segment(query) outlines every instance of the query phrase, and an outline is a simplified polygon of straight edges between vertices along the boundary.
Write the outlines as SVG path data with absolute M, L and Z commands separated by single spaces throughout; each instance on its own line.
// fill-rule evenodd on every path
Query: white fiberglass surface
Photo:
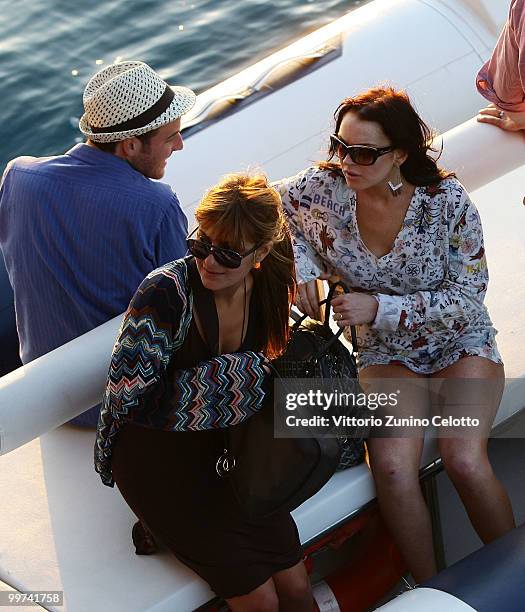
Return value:
M 206 601 L 212 595 L 204 583 L 166 552 L 152 557 L 135 557 L 129 533 L 134 519 L 117 491 L 102 486 L 91 465 L 94 434 L 66 425 L 0 458 L 0 488 L 8 502 L 0 508 L 0 579 L 18 589 L 65 590 L 65 607 L 59 610 L 88 611 L 190 610 Z M 345 69 L 339 60 L 237 114 L 188 139 L 186 150 L 174 157 L 166 175 L 190 210 L 205 188 L 226 171 L 239 170 L 256 162 L 264 165 L 280 154 L 284 161 L 276 160 L 270 168 L 273 179 L 300 169 L 306 159 L 320 157 L 323 142 L 320 134 L 329 131 L 330 115 L 341 97 L 371 83 L 367 75 L 389 75 L 402 87 L 407 77 L 426 113 L 432 117 L 432 97 L 421 84 L 436 86 L 436 75 L 443 79 L 443 91 L 454 91 L 464 74 L 472 80 L 477 58 L 449 24 L 439 21 L 447 35 L 447 66 L 443 66 L 442 57 L 434 51 L 423 71 L 416 63 L 423 55 L 411 53 L 410 74 L 396 53 L 391 52 L 400 36 L 404 46 L 411 44 L 403 27 L 403 10 L 389 24 L 389 31 L 374 25 L 369 38 L 387 46 L 376 50 L 367 64 L 351 62 Z M 525 255 L 523 232 L 525 208 L 521 206 L 525 173 L 523 167 L 472 194 L 484 221 L 488 261 L 491 278 L 487 302 L 499 334 L 498 340 L 507 368 L 507 376 L 518 380 L 518 392 L 525 377 L 525 366 L 522 354 L 525 326 L 523 311 Z M 336 476 L 320 493 L 295 512 L 303 541 L 315 536 L 373 497 L 373 484 L 366 465 Z M 437 127 L 445 129 L 466 118 L 468 109 L 477 110 L 472 87 L 465 94 L 468 104 Z M 417 28 L 430 14 L 422 4 L 410 27 Z M 509 413 L 520 407 L 517 392 L 504 404 Z M 367 42 L 365 34 L 356 30 L 354 44 Z M 405 2 L 398 5 L 415 7 L 417 2 Z M 293 100 L 301 99 L 300 113 Z M 345 50 L 346 57 L 352 57 L 349 45 Z M 349 75 L 348 86 L 340 74 Z M 391 67 L 383 58 L 392 57 Z M 295 146 L 293 156 L 285 153 Z M 300 155 L 301 143 L 308 143 Z
M 523 203 L 525 195 L 525 165 L 473 192 L 471 196 L 481 215 L 484 232 L 486 253 L 490 277 L 486 300 L 493 323 L 499 331 L 497 339 L 506 367 L 506 375 L 507 379 L 525 378 L 525 358 L 523 354 L 523 345 L 525 341 L 525 311 L 523 307 L 525 299 L 525 234 L 522 230 L 525 226 L 525 207 Z
M 406 592 L 392 601 L 377 609 L 383 612 L 442 612 L 446 610 L 448 612 L 475 612 L 473 608 L 464 602 L 445 592 L 434 589 L 424 588 L 420 588 Z
M 65 594 L 65 607 L 56 608 L 57 612 L 134 612 L 155 609 L 159 612 L 191 610 L 213 596 L 207 585 L 166 551 L 151 557 L 135 556 L 131 538 L 131 526 L 136 520 L 116 489 L 104 488 L 93 468 L 94 432 L 66 425 L 0 458 L 0 487 L 8 503 L 3 503 L 0 513 L 0 579 L 20 590 L 63 590 Z
M 0 525 L 0 579 L 19 589 L 65 590 L 68 610 L 136 610 L 191 609 L 209 598 L 210 592 L 204 583 L 165 552 L 158 556 L 143 558 L 134 556 L 129 534 L 134 518 L 117 491 L 102 486 L 92 467 L 94 433 L 64 426 L 0 458 L 0 487 L 10 502 L 2 505 Z M 523 274 L 525 263 L 523 188 L 525 184 L 525 168 L 519 168 L 471 194 L 484 222 L 487 255 L 491 277 L 487 299 L 492 318 L 499 331 L 498 342 L 506 364 L 507 376 L 514 379 L 514 388 L 507 388 L 503 408 L 506 416 L 521 408 L 520 401 L 524 397 L 525 365 L 522 355 L 525 326 L 522 304 L 525 297 Z M 374 496 L 373 483 L 366 464 L 337 475 L 315 496 L 294 513 L 304 542 L 333 525 Z
M 342 55 L 324 66 L 234 114 L 219 120 L 187 139 L 184 150 L 173 155 L 168 162 L 165 180 L 174 186 L 187 215 L 191 218 L 194 207 L 206 189 L 226 173 L 258 168 L 268 173 L 272 179 L 278 179 L 298 171 L 311 162 L 324 158 L 334 111 L 343 98 L 381 83 L 408 89 L 422 116 L 438 130 L 445 131 L 471 117 L 484 102 L 474 88 L 474 76 L 484 59 L 455 24 L 429 4 L 411 0 L 377 3 L 379 19 L 362 20 L 359 16 L 360 11 L 367 14 L 374 9 L 374 2 L 344 18 L 345 29 L 342 38 Z M 232 94 L 232 84 L 227 81 L 213 89 L 217 97 Z M 246 87 L 253 77 L 251 69 L 236 75 L 235 88 L 243 78 Z M 429 31 L 448 43 L 437 53 Z M 455 100 L 454 106 L 449 103 L 451 95 Z M 203 96 L 209 97 L 211 92 L 204 92 Z

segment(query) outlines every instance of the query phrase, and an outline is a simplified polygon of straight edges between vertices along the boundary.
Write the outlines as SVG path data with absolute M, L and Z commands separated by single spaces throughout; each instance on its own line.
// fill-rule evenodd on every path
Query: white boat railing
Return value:
M 0 379 L 0 454 L 5 454 L 13 450 L 68 421 L 98 403 L 102 396 L 112 348 L 121 320 L 120 316 L 16 370 Z M 472 191 L 517 168 L 525 163 L 525 141 L 522 133 L 512 134 L 494 127 L 480 124 L 473 119 L 443 134 L 444 150 L 439 164 L 455 171 L 468 190 Z

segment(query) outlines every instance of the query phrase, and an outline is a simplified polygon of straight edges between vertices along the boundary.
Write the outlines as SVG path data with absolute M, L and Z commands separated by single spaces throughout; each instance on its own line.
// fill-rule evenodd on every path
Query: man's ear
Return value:
M 132 138 L 128 138 L 118 142 L 115 153 L 118 156 L 124 159 L 132 159 L 138 151 L 139 147 L 139 140 L 133 136 Z

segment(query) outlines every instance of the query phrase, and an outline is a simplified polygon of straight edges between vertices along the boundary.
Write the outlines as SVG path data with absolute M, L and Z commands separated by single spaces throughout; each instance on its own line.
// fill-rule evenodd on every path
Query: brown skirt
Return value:
M 134 512 L 172 553 L 204 579 L 219 597 L 228 598 L 247 594 L 262 584 L 276 572 L 292 567 L 301 560 L 302 552 L 296 525 L 289 513 L 280 513 L 265 519 L 249 520 L 242 515 L 226 479 L 220 479 L 215 470 L 215 462 L 222 452 L 223 432 L 219 430 L 196 432 L 167 432 L 126 424 L 119 433 L 114 448 L 112 468 L 115 481 L 125 500 Z

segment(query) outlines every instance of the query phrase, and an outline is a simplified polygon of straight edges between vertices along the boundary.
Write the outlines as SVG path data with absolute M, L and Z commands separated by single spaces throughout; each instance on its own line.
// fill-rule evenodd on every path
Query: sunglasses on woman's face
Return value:
M 330 136 L 332 147 L 342 162 L 348 154 L 351 160 L 356 164 L 366 166 L 374 164 L 380 156 L 384 155 L 394 150 L 394 148 L 390 146 L 381 148 L 365 145 L 348 145 L 341 140 L 335 133 Z
M 187 238 L 186 241 L 189 252 L 198 259 L 206 259 L 211 253 L 217 263 L 227 268 L 235 269 L 241 266 L 242 259 L 256 251 L 258 244 L 244 253 L 238 253 L 237 251 L 223 247 L 214 246 L 209 242 L 191 238 L 198 228 L 195 228 Z

